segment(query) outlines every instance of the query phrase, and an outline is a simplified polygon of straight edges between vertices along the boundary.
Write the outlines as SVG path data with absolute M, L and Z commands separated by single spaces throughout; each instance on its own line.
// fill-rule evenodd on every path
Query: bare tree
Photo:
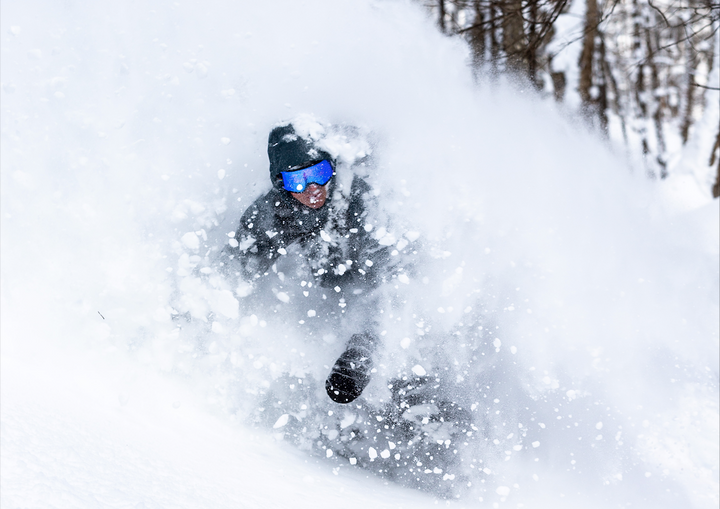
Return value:
M 647 175 L 664 179 L 669 173 L 668 146 L 687 143 L 693 132 L 695 120 L 705 111 L 707 87 L 704 83 L 712 71 L 714 56 L 720 49 L 716 47 L 715 36 L 720 28 L 720 4 L 715 0 L 577 0 L 585 3 L 585 15 L 582 23 L 574 33 L 563 32 L 566 41 L 549 54 L 547 50 L 556 33 L 556 22 L 569 6 L 570 0 L 435 0 L 427 6 L 438 15 L 438 25 L 445 34 L 466 37 L 472 51 L 472 64 L 478 76 L 488 72 L 493 76 L 503 71 L 523 76 L 540 90 L 552 89 L 556 101 L 564 101 L 569 92 L 579 94 L 584 116 L 593 122 L 601 132 L 607 134 L 611 123 L 619 127 L 620 137 L 631 153 L 642 155 Z M 553 68 L 554 56 L 576 41 L 581 45 L 576 82 L 569 82 L 564 72 Z

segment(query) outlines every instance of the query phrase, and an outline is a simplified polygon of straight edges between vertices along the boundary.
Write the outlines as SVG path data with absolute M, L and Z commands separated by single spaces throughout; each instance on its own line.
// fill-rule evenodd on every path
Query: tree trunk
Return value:
M 664 107 L 666 101 L 664 96 L 656 96 L 654 102 L 654 111 L 652 116 L 655 128 L 657 148 L 656 160 L 658 164 L 660 172 L 660 178 L 663 179 L 667 177 L 667 160 L 665 140 L 663 129 Z M 657 59 L 655 48 L 659 48 L 658 33 L 653 31 L 656 41 L 651 40 L 651 30 L 646 30 L 646 40 L 648 55 L 648 62 L 650 69 L 652 90 L 658 94 L 661 90 L 658 70 Z
M 551 75 L 554 91 L 554 97 L 557 102 L 561 102 L 564 100 L 564 96 L 566 87 L 566 78 L 564 72 L 560 71 L 561 72 L 552 72 Z
M 538 19 L 538 0 L 527 0 L 530 8 L 529 13 L 528 42 L 526 55 L 527 61 L 528 79 L 538 89 L 537 76 L 536 77 L 538 65 L 537 60 L 537 47 L 540 43 L 536 39 L 536 26 Z
M 683 145 L 688 141 L 690 128 L 692 124 L 692 119 L 695 102 L 695 75 L 698 63 L 697 53 L 691 48 L 687 53 L 686 76 L 686 88 L 685 109 L 683 122 L 681 128 L 681 136 Z M 691 45 L 687 41 L 685 45 L 687 48 Z
M 485 60 L 486 44 L 486 31 L 484 23 L 485 20 L 483 11 L 481 5 L 481 0 L 474 0 L 474 18 L 473 23 L 474 27 L 470 31 L 470 42 L 473 58 L 473 67 L 476 72 L 481 70 Z
M 607 81 L 604 70 L 607 62 L 605 46 L 603 37 L 599 36 L 599 50 L 597 58 L 598 63 L 597 67 L 598 81 L 598 95 L 595 101 L 596 112 L 599 122 L 599 126 L 601 131 L 604 135 L 608 135 L 608 119 L 607 115 L 608 105 L 608 98 Z M 597 34 L 600 34 L 599 29 Z
M 499 9 L 496 2 L 492 1 L 490 5 L 490 18 L 491 62 L 494 76 L 497 72 L 497 67 L 500 57 L 500 46 L 498 33 L 499 29 L 498 20 Z
M 595 40 L 597 33 L 598 15 L 597 0 L 586 0 L 585 32 L 584 33 L 583 46 L 579 61 L 580 72 L 579 83 L 579 92 L 585 112 L 589 114 L 592 110 L 592 105 L 593 99 L 591 91 L 593 84 L 593 59 L 595 52 Z
M 719 129 L 714 146 L 712 151 L 709 165 L 712 167 L 717 158 L 717 167 L 716 180 L 713 186 L 712 191 L 714 198 L 720 198 L 720 129 Z M 716 157 L 716 151 L 719 154 Z
M 623 107 L 623 102 L 621 102 L 620 97 L 621 92 L 618 87 L 617 81 L 613 73 L 613 69 L 608 61 L 605 50 L 604 34 L 601 34 L 602 48 L 603 46 L 602 57 L 603 74 L 605 82 L 609 85 L 609 90 L 612 94 L 612 101 L 611 103 L 613 112 L 617 115 L 620 122 L 621 130 L 623 141 L 627 148 L 628 140 L 626 122 L 626 113 Z
M 506 0 L 500 3 L 500 8 L 502 12 L 502 41 L 508 64 L 508 70 L 523 73 L 527 71 L 526 51 L 527 45 L 525 39 L 524 27 L 522 13 L 522 4 L 521 0 Z
M 438 23 L 440 31 L 444 34 L 446 32 L 445 25 L 445 18 L 446 14 L 445 7 L 445 1 L 443 0 L 438 0 L 439 14 Z
M 637 0 L 633 0 L 633 49 L 631 57 L 631 61 L 635 61 L 639 62 L 633 92 L 636 111 L 632 113 L 634 117 L 632 120 L 640 137 L 641 148 L 644 162 L 645 161 L 647 176 L 654 179 L 656 175 L 651 167 L 647 165 L 647 157 L 650 153 L 650 149 L 648 139 L 648 115 L 647 96 L 645 78 L 646 64 L 645 66 L 646 54 L 643 47 L 643 42 L 642 31 L 646 29 L 642 17 L 642 12 Z

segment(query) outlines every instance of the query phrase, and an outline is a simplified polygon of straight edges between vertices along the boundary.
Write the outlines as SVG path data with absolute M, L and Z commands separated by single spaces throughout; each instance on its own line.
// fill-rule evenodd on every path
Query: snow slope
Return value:
M 246 507 L 250 508 L 287 507 L 413 507 L 431 504 L 421 494 L 399 490 L 361 472 L 348 472 L 339 477 L 315 459 L 302 456 L 262 434 L 235 427 L 210 415 L 190 389 L 103 355 L 80 354 L 74 358 L 34 359 L 30 364 L 13 356 L 3 358 L 2 507 Z
M 366 401 L 377 405 L 388 399 L 385 381 L 418 365 L 453 382 L 449 395 L 470 409 L 481 431 L 459 451 L 468 485 L 456 491 L 458 506 L 591 507 L 717 507 L 718 499 L 718 203 L 670 199 L 637 176 L 581 127 L 514 88 L 477 89 L 464 65 L 467 56 L 461 43 L 441 37 L 415 5 L 403 2 L 266 2 L 253 4 L 142 2 L 4 2 L 1 15 L 2 117 L 2 419 L 2 507 L 303 507 L 436 505 L 435 495 L 399 487 L 312 446 L 299 450 L 275 423 L 303 401 L 293 398 L 265 405 L 290 374 L 308 382 L 321 379 L 343 346 L 342 336 L 309 342 L 302 326 L 282 320 L 283 302 L 258 303 L 220 279 L 194 277 L 193 264 L 215 268 L 206 253 L 227 243 L 245 206 L 268 188 L 265 142 L 272 123 L 308 112 L 328 122 L 362 125 L 372 132 L 374 162 L 368 177 L 392 222 L 395 239 L 412 238 L 421 259 L 416 274 L 386 286 L 382 321 L 385 343 Z M 310 415 L 326 424 L 340 417 L 320 393 L 308 401 Z M 174 314 L 182 296 L 200 310 L 181 326 Z

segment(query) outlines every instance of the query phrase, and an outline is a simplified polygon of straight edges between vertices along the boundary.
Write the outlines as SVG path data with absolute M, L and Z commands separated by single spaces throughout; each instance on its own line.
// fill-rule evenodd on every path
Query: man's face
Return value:
M 328 184 L 321 186 L 315 183 L 310 183 L 302 193 L 290 193 L 294 198 L 304 205 L 312 209 L 318 209 L 324 206 L 327 198 L 327 190 Z

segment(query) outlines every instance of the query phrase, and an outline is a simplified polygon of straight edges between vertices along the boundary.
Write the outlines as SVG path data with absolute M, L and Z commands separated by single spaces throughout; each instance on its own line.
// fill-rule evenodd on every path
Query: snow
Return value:
M 330 404 L 320 385 L 352 330 L 320 330 L 276 316 L 276 308 L 315 322 L 324 304 L 315 286 L 278 271 L 267 275 L 276 286 L 273 298 L 261 301 L 251 281 L 230 285 L 207 253 L 230 242 L 244 207 L 269 188 L 265 142 L 271 126 L 303 113 L 304 128 L 347 164 L 371 155 L 362 170 L 389 221 L 368 222 L 363 228 L 417 263 L 383 288 L 378 316 L 384 340 L 365 400 L 376 405 L 389 398 L 386 381 L 400 374 L 426 375 L 449 385 L 449 395 L 471 413 L 466 445 L 453 443 L 464 460 L 462 484 L 447 465 L 422 465 L 436 486 L 455 485 L 458 500 L 441 502 L 460 507 L 508 504 L 529 507 L 716 507 L 718 503 L 718 202 L 693 194 L 694 165 L 688 157 L 686 177 L 660 184 L 643 181 L 599 141 L 546 104 L 512 90 L 475 89 L 462 44 L 439 35 L 417 5 L 404 2 L 316 2 L 279 1 L 238 6 L 210 1 L 201 6 L 153 1 L 142 4 L 18 2 L 2 6 L 2 358 L 0 505 L 7 507 L 434 507 L 443 490 L 415 491 L 372 473 L 408 445 L 382 440 L 355 457 L 293 441 L 292 433 L 307 422 L 331 446 L 363 418 L 357 408 Z M 337 126 L 359 125 L 356 137 L 319 127 L 318 118 Z M 438 407 L 417 405 L 402 418 L 426 420 Z
M 319 460 L 298 454 L 266 435 L 241 428 L 208 413 L 204 402 L 185 387 L 142 369 L 132 363 L 121 363 L 111 354 L 90 355 L 76 352 L 74 357 L 61 355 L 26 364 L 16 357 L 3 357 L 2 507 L 143 507 L 150 508 L 171 507 L 206 508 L 229 507 L 265 508 L 312 507 L 431 507 L 426 495 L 390 486 L 362 471 L 345 471 L 336 475 Z M 16 384 L 12 391 L 6 386 Z

